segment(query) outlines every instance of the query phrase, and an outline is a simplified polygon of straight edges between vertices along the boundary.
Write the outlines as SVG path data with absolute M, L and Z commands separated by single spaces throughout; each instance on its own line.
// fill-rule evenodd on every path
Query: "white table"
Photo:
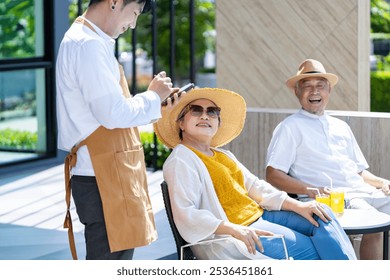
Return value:
M 388 251 L 389 247 L 389 241 L 390 219 L 390 215 L 376 211 L 361 210 L 355 209 L 345 209 L 343 214 L 337 217 L 344 230 L 348 235 L 359 234 L 363 234 L 383 232 L 384 233 L 383 244 L 383 259 L 388 261 L 389 257 Z

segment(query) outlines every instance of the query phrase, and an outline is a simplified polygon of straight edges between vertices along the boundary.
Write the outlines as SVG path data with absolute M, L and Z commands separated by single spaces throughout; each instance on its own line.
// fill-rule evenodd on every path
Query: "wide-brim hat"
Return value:
M 192 102 L 199 99 L 207 99 L 211 101 L 221 108 L 220 117 L 221 122 L 217 132 L 212 139 L 211 146 L 214 147 L 219 147 L 227 144 L 240 134 L 244 126 L 246 115 L 246 104 L 242 96 L 230 90 L 215 88 L 197 88 L 188 92 L 183 96 L 181 98 L 179 103 L 171 109 L 167 109 L 167 107 L 162 107 L 162 116 L 160 120 L 154 124 L 154 130 L 157 136 L 163 144 L 170 148 L 173 148 L 181 142 L 179 135 L 179 125 L 177 121 L 178 115 L 182 112 L 183 108 Z
M 329 73 L 327 73 L 324 67 L 321 62 L 318 61 L 313 59 L 307 59 L 302 62 L 298 68 L 298 71 L 296 75 L 290 78 L 286 81 L 286 85 L 291 89 L 295 88 L 296 83 L 302 79 L 310 77 L 322 77 L 328 80 L 331 86 L 332 87 L 337 84 L 338 78 L 335 74 Z

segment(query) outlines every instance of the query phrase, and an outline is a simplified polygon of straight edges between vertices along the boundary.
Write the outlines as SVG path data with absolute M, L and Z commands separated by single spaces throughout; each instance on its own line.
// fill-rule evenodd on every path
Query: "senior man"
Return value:
M 304 198 L 314 198 L 318 191 L 310 189 L 314 187 L 322 193 L 329 194 L 329 177 L 331 177 L 334 188 L 343 190 L 349 203 L 348 207 L 354 209 L 367 209 L 371 211 L 379 211 L 390 214 L 389 180 L 376 176 L 367 170 L 368 164 L 348 124 L 337 118 L 328 115 L 325 110 L 331 96 L 332 89 L 338 81 L 338 77 L 331 73 L 327 73 L 321 62 L 313 59 L 306 59 L 299 65 L 297 74 L 290 78 L 286 82 L 287 87 L 294 92 L 301 105 L 301 109 L 281 122 L 275 129 L 268 149 L 266 163 L 266 179 L 274 186 L 291 194 L 297 194 L 299 199 Z M 360 250 L 360 259 L 382 259 L 381 251 L 382 233 L 363 235 Z

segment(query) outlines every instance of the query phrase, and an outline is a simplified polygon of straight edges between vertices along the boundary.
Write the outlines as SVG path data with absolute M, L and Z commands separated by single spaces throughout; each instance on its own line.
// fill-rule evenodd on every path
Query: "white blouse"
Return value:
M 171 204 L 175 223 L 182 237 L 189 243 L 195 243 L 202 240 L 215 238 L 214 232 L 222 221 L 228 221 L 227 217 L 219 201 L 213 186 L 211 178 L 206 167 L 200 158 L 192 151 L 183 145 L 178 145 L 174 149 L 164 164 L 163 169 L 164 179 L 167 183 L 170 196 Z M 217 149 L 219 151 L 224 153 L 234 160 L 242 170 L 244 177 L 244 184 L 247 189 L 249 196 L 257 202 L 263 208 L 269 210 L 280 210 L 283 203 L 287 197 L 286 193 L 278 190 L 268 183 L 260 179 L 251 173 L 235 158 L 233 154 L 225 150 Z M 232 238 L 232 242 L 236 245 L 231 245 L 239 248 L 242 253 L 246 254 L 247 258 L 254 258 L 247 251 L 246 247 L 243 249 L 243 243 Z M 217 252 L 225 256 L 222 258 L 228 258 L 230 246 L 223 244 L 224 252 Z M 200 253 L 198 250 L 197 254 L 207 254 L 204 250 Z M 205 250 L 211 250 L 209 245 Z M 258 253 L 256 258 L 260 256 L 265 257 Z M 232 258 L 239 258 L 239 255 Z

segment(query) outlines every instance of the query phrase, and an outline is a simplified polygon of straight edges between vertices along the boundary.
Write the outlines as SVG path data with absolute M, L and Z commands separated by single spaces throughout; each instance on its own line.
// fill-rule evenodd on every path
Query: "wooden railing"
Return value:
M 390 179 L 390 113 L 359 112 L 351 111 L 327 111 L 331 115 L 337 117 L 347 122 L 350 126 L 369 165 L 369 171 L 379 176 Z M 240 136 L 224 147 L 232 151 L 239 160 L 252 172 L 264 180 L 265 177 L 265 164 L 267 149 L 272 136 L 273 131 L 279 122 L 298 110 L 268 109 L 248 108 L 247 116 L 245 126 Z

